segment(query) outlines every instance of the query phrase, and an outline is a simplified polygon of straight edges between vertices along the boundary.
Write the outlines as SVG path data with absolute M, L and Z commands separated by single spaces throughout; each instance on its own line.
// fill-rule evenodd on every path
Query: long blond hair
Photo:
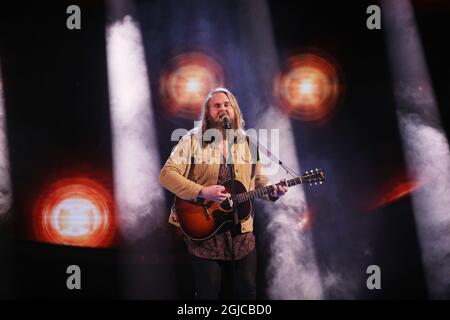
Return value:
M 227 97 L 234 111 L 235 116 L 233 122 L 233 128 L 237 130 L 238 129 L 244 130 L 245 122 L 240 108 L 236 98 L 228 89 L 221 87 L 217 87 L 209 92 L 203 104 L 202 109 L 202 113 L 200 118 L 201 124 L 201 131 L 202 137 L 206 130 L 210 128 L 210 125 L 208 119 L 208 112 L 210 107 L 209 104 L 211 99 L 214 94 L 219 93 L 224 93 Z

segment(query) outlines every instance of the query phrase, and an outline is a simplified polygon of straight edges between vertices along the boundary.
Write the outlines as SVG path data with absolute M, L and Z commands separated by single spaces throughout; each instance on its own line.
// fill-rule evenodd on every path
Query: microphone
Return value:
M 224 116 L 222 120 L 223 120 L 223 124 L 225 129 L 231 129 L 231 125 L 230 120 L 228 117 L 229 116 Z

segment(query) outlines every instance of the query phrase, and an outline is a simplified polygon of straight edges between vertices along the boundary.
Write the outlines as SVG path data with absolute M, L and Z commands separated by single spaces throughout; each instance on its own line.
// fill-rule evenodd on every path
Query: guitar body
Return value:
M 205 201 L 201 204 L 188 201 L 175 197 L 175 201 L 174 205 L 176 214 L 182 230 L 185 235 L 193 240 L 205 240 L 216 234 L 224 224 L 233 223 L 233 204 L 231 199 L 227 199 L 220 203 L 209 201 Z M 238 218 L 240 222 L 246 220 L 252 212 L 252 201 L 246 201 L 235 205 L 237 205 Z M 234 181 L 236 195 L 247 191 L 243 184 L 237 180 Z M 224 192 L 231 194 L 233 181 L 228 180 L 223 185 L 227 191 Z
M 240 202 L 234 204 L 230 196 L 227 199 L 220 203 L 209 201 L 205 201 L 202 203 L 195 203 L 176 197 L 173 208 L 175 211 L 182 230 L 185 235 L 193 240 L 205 240 L 211 237 L 219 231 L 222 226 L 233 222 L 233 205 L 237 206 L 238 220 L 241 222 L 247 219 L 252 212 L 252 199 L 264 197 L 269 194 L 275 185 L 262 187 L 251 191 L 247 191 L 242 183 L 237 180 L 233 182 L 229 180 L 223 184 L 227 193 L 231 194 L 234 182 L 235 192 Z M 322 184 L 325 179 L 325 173 L 321 168 L 314 171 L 307 172 L 303 175 L 277 184 L 276 185 L 283 185 L 289 187 L 303 183 L 308 183 L 312 185 Z

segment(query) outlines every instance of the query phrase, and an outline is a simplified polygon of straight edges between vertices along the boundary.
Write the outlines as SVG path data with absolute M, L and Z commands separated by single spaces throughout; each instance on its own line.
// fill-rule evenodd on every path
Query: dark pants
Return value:
M 234 292 L 233 297 L 233 272 L 232 261 L 214 260 L 201 258 L 191 255 L 191 259 L 194 273 L 196 290 L 196 299 L 206 300 L 223 299 L 247 299 L 252 300 L 256 299 L 256 277 L 257 259 L 256 250 L 253 250 L 250 254 L 240 259 L 235 261 Z

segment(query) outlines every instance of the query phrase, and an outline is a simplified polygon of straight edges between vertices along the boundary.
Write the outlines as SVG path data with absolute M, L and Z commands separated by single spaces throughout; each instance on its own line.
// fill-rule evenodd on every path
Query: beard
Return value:
M 224 123 L 223 120 L 226 115 L 229 119 L 230 124 L 232 129 L 235 129 L 234 120 L 234 118 L 231 118 L 229 114 L 226 113 L 214 119 L 210 118 L 208 120 L 208 127 L 213 128 L 215 128 L 219 130 L 223 133 L 225 133 Z
M 227 139 L 231 133 L 235 131 L 235 125 L 234 118 L 230 117 L 231 116 L 227 113 L 224 114 L 213 119 L 209 115 L 207 120 L 208 122 L 207 128 L 210 129 L 215 129 L 220 131 L 221 135 L 220 141 Z M 224 116 L 228 116 L 231 127 L 231 131 L 230 129 L 225 129 L 224 126 L 224 121 L 223 123 Z M 213 141 L 215 141 L 214 137 L 213 136 Z M 226 131 L 228 130 L 229 132 Z

